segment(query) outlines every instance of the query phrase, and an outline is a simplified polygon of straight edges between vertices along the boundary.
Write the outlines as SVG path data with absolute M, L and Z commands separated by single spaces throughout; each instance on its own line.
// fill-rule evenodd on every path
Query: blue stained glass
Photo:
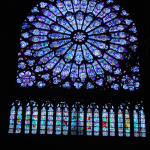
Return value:
M 61 39 L 70 38 L 70 35 L 66 35 L 59 33 L 51 33 L 53 34 L 49 34 L 48 37 L 54 40 Z
M 99 116 L 99 109 L 97 105 L 94 111 L 94 134 L 95 136 L 99 136 L 100 127 Z
M 115 51 L 110 50 L 108 51 L 107 52 L 107 53 L 117 59 L 123 59 L 123 55 L 119 53 L 118 53 Z
M 54 23 L 54 22 L 46 17 L 42 16 L 36 16 L 39 21 L 47 24 L 50 25 L 53 23 Z
M 112 72 L 112 68 L 104 59 L 100 59 L 98 60 L 102 67 L 107 71 Z
M 79 44 L 76 51 L 75 60 L 77 64 L 81 64 L 82 60 L 83 62 L 83 57 L 81 47 Z
M 14 133 L 14 127 L 15 129 L 14 123 L 15 125 L 15 118 L 16 110 L 14 105 L 13 103 L 10 111 L 9 124 L 9 128 L 8 133 Z
M 27 16 L 27 18 L 30 22 L 34 21 L 35 17 L 36 16 Z
M 109 8 L 104 8 L 98 15 L 98 17 L 102 18 L 105 17 L 109 12 L 110 14 L 111 9 Z
M 89 13 L 92 12 L 96 4 L 96 1 L 95 0 L 91 0 L 91 2 L 90 0 L 88 4 L 87 11 L 85 12 Z
M 25 134 L 29 134 L 30 132 L 31 116 L 31 107 L 30 106 L 26 106 L 25 120 L 25 132 L 24 130 Z
M 72 42 L 69 43 L 61 47 L 56 50 L 56 54 L 57 56 L 64 55 L 71 46 L 72 44 Z
M 80 67 L 79 72 L 79 76 L 81 80 L 81 82 L 84 82 L 87 76 L 86 73 L 85 65 L 83 63 Z
M 64 57 L 66 62 L 68 62 L 72 60 L 74 56 L 76 50 L 77 44 L 74 44 L 70 50 L 68 50 L 68 51 Z
M 70 39 L 65 39 L 67 40 L 63 40 L 53 41 L 50 45 L 51 48 L 57 48 L 71 41 Z
M 74 85 L 76 89 L 80 89 L 83 85 L 82 83 L 76 82 L 75 81 Z
M 68 128 L 69 122 L 69 113 L 68 106 L 66 105 L 64 106 L 63 107 L 63 120 L 62 127 L 63 133 L 62 131 L 63 135 L 68 135 L 68 130 L 69 126 Z
M 80 8 L 80 0 L 73 0 L 74 12 L 77 12 Z
M 96 17 L 97 15 L 98 14 L 99 14 L 104 6 L 104 2 L 99 2 L 101 3 L 98 3 L 93 11 L 93 13 Z
M 62 79 L 64 79 L 68 76 L 69 76 L 70 71 L 71 67 L 71 66 L 70 62 L 69 64 L 66 64 L 63 69 L 61 73 Z
M 73 63 L 70 76 L 73 82 L 78 78 L 78 67 L 75 63 L 74 65 Z
M 53 75 L 55 75 L 61 72 L 61 70 L 62 70 L 65 63 L 63 60 L 60 60 L 60 61 L 53 70 Z
M 43 24 L 45 23 L 37 22 L 33 22 L 32 24 L 37 28 L 41 29 L 50 30 L 49 25 Z
M 48 35 L 49 32 L 44 30 L 36 29 L 28 31 L 34 35 Z
M 109 14 L 105 17 L 103 19 L 104 23 L 105 23 L 117 17 L 117 14 L 115 13 L 111 13 Z
M 44 106 L 41 111 L 41 115 L 40 128 L 40 134 L 45 134 L 46 130 L 45 132 L 46 128 L 46 108 Z
M 117 25 L 122 23 L 121 22 L 124 20 L 122 18 L 118 18 L 116 19 L 115 19 L 111 21 L 110 21 L 107 23 L 105 24 L 110 27 Z M 113 29 L 112 28 L 112 30 L 113 30 Z
M 74 87 L 77 89 L 84 88 L 88 89 L 93 88 L 102 88 L 99 86 L 105 86 L 104 90 L 111 89 L 117 90 L 121 88 L 132 91 L 140 88 L 139 78 L 137 79 L 137 75 L 139 76 L 139 72 L 135 71 L 134 66 L 139 66 L 139 63 L 133 62 L 133 65 L 125 67 L 124 69 L 121 68 L 125 62 L 131 60 L 132 52 L 136 52 L 138 46 L 137 29 L 135 24 L 129 16 L 129 13 L 122 8 L 112 0 L 108 0 L 104 2 L 93 0 L 88 1 L 86 0 L 50 0 L 46 2 L 41 2 L 34 7 L 29 15 L 24 19 L 20 36 L 20 52 L 18 52 L 18 70 L 17 83 L 22 87 L 33 86 L 44 87 L 46 86 L 51 87 L 55 86 L 67 88 Z M 124 74 L 128 74 L 130 69 L 131 73 L 130 78 L 127 82 L 127 78 L 121 77 Z M 107 80 L 110 76 L 116 80 L 107 84 Z M 31 74 L 31 78 L 25 75 L 28 70 Z M 83 72 L 80 70 L 83 66 Z M 50 76 L 42 76 L 48 74 Z M 73 84 L 69 81 L 72 80 Z M 92 82 L 87 80 L 93 80 Z
M 44 48 L 40 50 L 35 52 L 33 55 L 35 57 L 39 57 L 43 56 L 48 53 L 52 51 L 52 49 L 48 48 Z
M 104 54 L 103 58 L 113 66 L 119 67 L 118 61 L 114 59 L 110 56 L 106 54 Z
M 82 45 L 82 49 L 84 57 L 86 61 L 91 62 L 93 61 L 93 57 L 90 52 L 85 45 Z
M 77 111 L 74 105 L 73 106 L 71 113 L 71 135 L 76 135 L 77 133 Z
M 92 44 L 98 48 L 103 49 L 108 49 L 108 47 L 105 43 L 96 41 L 94 40 L 88 40 L 89 43 Z
M 84 133 L 84 113 L 83 106 L 80 106 L 78 114 L 78 135 L 83 135 Z
M 49 10 L 55 14 L 55 16 L 62 16 L 62 15 L 58 9 L 54 6 L 51 4 L 49 4 Z
M 32 132 L 30 133 L 35 134 L 37 133 L 37 129 L 38 117 L 38 110 L 37 106 L 35 106 L 33 107 L 32 120 Z
M 59 61 L 59 58 L 55 57 L 53 59 L 48 62 L 45 66 L 45 69 L 43 70 L 47 70 L 46 71 L 53 68 L 55 64 Z
M 56 21 L 56 16 L 51 12 L 49 10 L 43 9 L 42 11 L 44 15 L 53 21 Z
M 80 28 L 81 30 L 82 26 L 84 20 L 84 16 L 83 12 L 77 12 L 76 16 L 77 26 L 79 30 Z
M 122 52 L 127 52 L 127 51 L 125 47 L 113 44 L 110 44 L 110 49 L 115 50 L 117 52 L 124 53 Z
M 129 36 L 129 34 L 124 32 L 118 32 L 116 33 L 111 33 L 111 36 L 114 38 L 127 38 L 125 37 Z
M 86 16 L 82 27 L 82 30 L 85 30 L 87 26 L 91 23 L 93 19 L 93 15 L 90 14 Z
M 92 78 L 90 79 L 95 80 L 95 76 L 96 76 L 95 72 L 92 66 L 93 65 L 88 64 L 87 66 L 86 64 L 87 70 L 87 71 L 89 78 Z
M 38 64 L 45 64 L 46 63 L 54 57 L 54 52 L 50 52 L 52 53 L 49 53 L 43 57 L 39 60 Z
M 109 30 L 109 32 L 113 32 L 122 31 L 127 27 L 123 25 L 119 25 L 117 26 L 111 27 Z
M 66 16 L 66 18 L 74 29 L 77 30 L 77 27 L 75 17 L 72 13 L 67 13 Z
M 94 29 L 101 25 L 101 20 L 99 18 L 98 20 L 94 20 L 89 26 L 86 30 L 86 32 L 90 32 L 89 31 Z
M 62 127 L 61 129 L 62 125 L 62 109 L 59 105 L 58 103 L 56 110 L 56 124 L 55 131 L 56 135 L 60 135 L 61 133 Z
M 31 40 L 29 41 L 35 42 L 39 42 L 48 41 L 48 40 L 47 36 L 34 36 L 28 40 Z
M 96 73 L 99 75 L 104 74 L 104 72 L 102 68 L 97 61 L 93 61 L 95 62 L 92 64 Z
M 108 113 L 106 109 L 103 109 L 102 114 L 102 132 L 103 136 L 108 136 Z
M 94 85 L 92 83 L 88 82 L 87 85 L 87 89 L 93 89 L 94 87 Z
M 123 110 L 119 109 L 118 114 L 118 136 L 123 136 Z
M 26 33 L 22 33 L 21 36 L 24 38 L 29 38 L 31 35 L 30 36 L 28 32 L 24 32 Z
M 48 104 L 48 108 L 47 121 L 47 134 L 53 134 L 53 119 L 54 121 L 53 117 L 54 113 L 53 106 L 52 104 Z
M 101 51 L 97 48 L 88 43 L 86 43 L 86 46 L 88 46 L 88 48 L 92 53 L 93 55 L 99 57 L 97 58 L 102 57 Z
M 88 37 L 91 39 L 94 39 L 100 41 L 106 41 L 110 40 L 110 37 L 106 35 L 95 35 L 93 36 L 93 35 Z
M 73 8 L 71 0 L 65 0 L 64 3 L 66 7 L 69 12 L 73 12 Z
M 65 15 L 67 11 L 65 6 L 63 2 L 60 1 L 62 0 L 57 0 L 57 6 L 63 15 Z
M 49 43 L 50 42 L 45 42 L 41 43 L 38 43 L 34 44 L 29 48 L 31 49 L 38 50 L 42 48 L 48 47 Z
M 87 7 L 87 0 L 82 0 L 81 3 L 80 7 L 82 8 L 80 8 L 81 10 L 81 11 L 85 12 Z

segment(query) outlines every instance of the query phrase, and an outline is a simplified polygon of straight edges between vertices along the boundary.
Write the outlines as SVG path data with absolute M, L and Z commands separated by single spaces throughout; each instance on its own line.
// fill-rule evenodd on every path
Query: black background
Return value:
M 70 90 L 48 89 L 21 89 L 16 87 L 16 80 L 17 58 L 17 53 L 19 49 L 19 43 L 20 27 L 25 18 L 28 14 L 32 7 L 40 1 L 38 0 L 9 0 L 7 4 L 7 9 L 4 9 L 4 15 L 6 20 L 4 24 L 6 28 L 5 32 L 2 30 L 6 36 L 5 41 L 6 42 L 4 50 L 6 52 L 5 59 L 1 65 L 5 65 L 4 68 L 6 70 L 4 76 L 5 81 L 6 93 L 1 92 L 5 97 L 1 99 L 2 106 L 0 111 L 3 115 L 2 120 L 4 126 L 2 131 L 5 135 L 6 139 L 5 142 L 13 142 L 17 144 L 16 141 L 23 143 L 31 142 L 35 142 L 51 144 L 57 144 L 58 140 L 63 145 L 71 142 L 75 145 L 79 143 L 84 144 L 88 143 L 103 144 L 108 142 L 117 144 L 124 143 L 144 143 L 148 142 L 148 138 L 141 140 L 137 140 L 130 138 L 131 139 L 121 138 L 109 138 L 105 137 L 101 138 L 89 137 L 54 137 L 28 136 L 24 137 L 24 136 L 19 137 L 15 136 L 7 136 L 8 126 L 8 116 L 9 112 L 8 110 L 8 106 L 14 98 L 18 98 L 24 96 L 28 97 L 37 96 L 48 96 L 55 97 L 57 94 L 57 97 L 62 97 L 68 99 L 72 98 L 73 100 L 80 99 L 84 98 L 84 103 L 88 99 L 95 99 L 95 101 L 99 101 L 99 98 L 103 104 L 107 98 L 107 100 L 113 99 L 112 103 L 119 102 L 126 99 L 133 100 L 134 98 L 138 99 L 143 99 L 145 104 L 145 108 L 148 116 L 149 116 L 149 99 L 148 95 L 150 76 L 148 72 L 150 68 L 149 64 L 150 36 L 150 29 L 149 16 L 150 14 L 148 6 L 148 2 L 145 0 L 139 1 L 141 0 L 117 0 L 119 4 L 129 12 L 134 20 L 138 29 L 139 37 L 139 41 L 140 45 L 139 54 L 141 58 L 141 68 L 142 80 L 141 78 L 142 85 L 141 89 L 137 92 L 125 92 L 121 91 L 117 92 L 107 92 L 93 91 L 89 92 L 82 90 L 83 91 Z M 149 123 L 150 117 L 147 117 L 147 126 Z M 8 62 L 7 64 L 4 62 Z

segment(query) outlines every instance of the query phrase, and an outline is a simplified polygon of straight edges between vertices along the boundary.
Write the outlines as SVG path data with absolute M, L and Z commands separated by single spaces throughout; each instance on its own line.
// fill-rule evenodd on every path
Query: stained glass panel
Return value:
M 106 109 L 104 108 L 103 107 L 102 114 L 102 135 L 104 136 L 108 136 L 108 113 Z
M 122 105 L 121 105 L 118 111 L 118 136 L 123 136 L 123 128 L 124 124 L 123 117 L 123 109 Z
M 47 134 L 53 134 L 53 127 L 54 121 L 53 123 L 54 119 L 54 112 L 53 105 L 51 104 L 48 105 L 48 110 L 47 123 Z
M 130 113 L 128 107 L 125 111 L 125 136 L 129 137 L 130 135 Z
M 40 128 L 40 134 L 45 134 L 46 126 L 46 108 L 44 106 L 41 110 L 41 115 Z
M 109 116 L 109 120 L 110 132 L 110 136 L 115 136 L 115 114 L 113 109 L 114 108 L 110 109 Z
M 69 106 L 65 105 L 63 107 L 63 122 L 62 127 L 63 133 L 62 131 L 63 135 L 68 135 L 69 123 L 69 112 L 68 107 Z
M 145 114 L 143 108 L 141 108 L 143 109 L 139 111 L 140 119 L 140 136 L 142 137 L 146 137 L 146 129 L 145 118 Z
M 84 133 L 84 112 L 82 104 L 79 109 L 78 116 L 78 135 L 83 135 Z
M 76 135 L 77 133 L 77 111 L 74 105 L 73 104 L 71 115 L 71 135 Z
M 9 124 L 9 128 L 8 133 L 14 133 L 15 123 L 15 119 L 16 109 L 13 103 L 10 111 Z
M 38 108 L 35 103 L 34 105 L 33 103 L 32 114 L 32 134 L 36 134 L 37 133 L 37 129 L 38 125 L 37 126 L 38 120 Z
M 121 89 L 133 91 L 140 88 L 139 76 L 140 78 L 139 70 L 134 68 L 139 68 L 138 57 L 135 57 L 138 46 L 138 35 L 136 26 L 134 22 L 127 11 L 113 1 L 109 1 L 83 0 L 66 0 L 64 1 L 58 0 L 54 2 L 46 0 L 46 2 L 42 2 L 33 7 L 27 17 L 25 18 L 21 28 L 20 43 L 20 48 L 18 55 L 17 84 L 21 87 L 36 87 L 40 88 L 49 87 L 75 88 L 78 89 L 85 88 L 90 90 L 96 88 L 117 90 Z M 113 78 L 113 82 L 107 81 L 110 76 Z M 132 65 L 130 66 L 126 65 L 128 61 Z M 103 81 L 103 84 L 98 81 Z M 133 57 L 135 60 L 131 61 Z
M 25 120 L 25 131 L 24 129 L 25 134 L 29 134 L 30 132 L 31 116 L 31 107 L 29 105 L 29 103 L 27 104 L 28 106 L 26 106 Z
M 21 133 L 21 129 L 22 121 L 22 106 L 19 106 L 17 114 L 16 127 L 16 131 L 14 132 L 18 134 L 19 133 Z
M 99 136 L 100 129 L 100 125 L 99 114 L 99 108 L 97 105 L 96 108 L 94 110 L 94 134 L 95 136 Z
M 55 128 L 56 132 L 55 130 L 56 135 L 60 135 L 62 131 L 62 108 L 60 104 L 58 104 L 56 110 L 56 128 L 55 126 L 56 130 Z
M 92 110 L 92 106 L 90 107 L 89 105 L 89 108 L 87 110 L 87 117 L 86 124 L 87 130 L 86 128 L 87 135 L 90 135 L 88 136 L 92 135 L 93 125 L 93 121 Z

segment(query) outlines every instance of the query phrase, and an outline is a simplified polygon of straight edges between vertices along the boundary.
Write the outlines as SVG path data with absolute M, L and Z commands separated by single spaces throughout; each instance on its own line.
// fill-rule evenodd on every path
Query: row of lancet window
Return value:
M 98 136 L 115 136 L 124 137 L 122 136 L 130 137 L 133 129 L 134 137 L 146 137 L 146 130 L 145 119 L 144 108 L 140 104 L 136 104 L 131 114 L 130 106 L 122 104 L 116 108 L 110 104 L 107 104 L 103 106 L 96 105 L 94 102 L 85 107 L 81 104 L 77 102 L 75 105 L 69 106 L 64 102 L 60 102 L 59 104 L 55 105 L 50 102 L 46 102 L 39 106 L 35 101 L 29 101 L 24 108 L 20 101 L 16 101 L 11 105 L 9 124 L 9 128 L 8 133 L 25 134 L 33 134 L 66 135 L 82 135 L 93 136 L 91 135 Z M 132 113 L 132 118 L 131 116 Z

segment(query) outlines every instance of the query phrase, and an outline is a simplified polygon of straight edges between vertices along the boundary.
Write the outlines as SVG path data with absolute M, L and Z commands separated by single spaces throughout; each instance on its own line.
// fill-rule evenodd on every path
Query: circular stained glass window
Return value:
M 112 0 L 99 1 L 97 0 L 59 0 L 55 1 L 51 0 L 45 0 L 36 5 L 31 11 L 23 23 L 21 29 L 20 46 L 20 50 L 18 53 L 18 68 L 17 83 L 22 87 L 27 87 L 36 86 L 40 88 L 45 87 L 55 87 L 74 88 L 79 89 L 84 88 L 89 89 L 98 88 L 118 90 L 120 88 L 127 90 L 133 90 L 138 89 L 140 85 L 139 80 L 139 66 L 138 61 L 132 61 L 138 46 L 137 31 L 134 21 L 130 17 L 129 13 Z

